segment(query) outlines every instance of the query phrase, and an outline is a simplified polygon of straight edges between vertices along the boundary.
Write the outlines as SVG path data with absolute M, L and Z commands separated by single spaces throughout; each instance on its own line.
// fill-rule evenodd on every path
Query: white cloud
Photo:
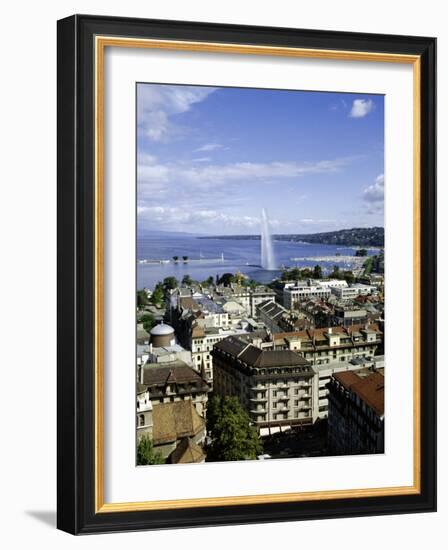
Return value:
M 216 89 L 209 87 L 175 86 L 139 84 L 137 91 L 137 103 L 138 109 L 137 113 L 139 130 L 151 140 L 159 142 L 166 142 L 183 132 L 182 128 L 175 124 L 170 118 L 174 115 L 184 113 L 190 110 L 194 104 L 204 101 Z
M 292 161 L 278 161 L 267 163 L 244 162 L 218 165 L 196 166 L 185 166 L 178 163 L 164 164 L 159 164 L 145 160 L 141 163 L 139 157 L 138 174 L 138 181 L 140 185 L 151 184 L 159 185 L 179 182 L 190 184 L 198 187 L 215 188 L 220 185 L 226 185 L 230 183 L 242 181 L 246 183 L 255 182 L 275 183 L 277 179 L 294 178 L 299 178 L 308 174 L 336 172 L 348 163 L 350 159 L 339 159 L 300 163 Z
M 194 161 L 192 162 L 210 162 L 212 160 L 211 157 L 200 157 L 198 158 L 191 159 Z
M 363 195 L 364 200 L 369 203 L 384 203 L 384 174 L 381 174 L 376 178 L 374 183 L 369 186 L 364 190 Z
M 223 148 L 223 145 L 222 145 L 218 143 L 208 143 L 194 150 L 194 152 L 208 152 Z
M 363 99 L 354 99 L 351 110 L 349 116 L 353 118 L 360 118 L 364 117 L 373 110 L 374 104 L 371 99 L 367 100 Z
M 194 224 L 208 225 L 215 226 L 217 225 L 229 227 L 236 227 L 248 229 L 259 227 L 260 223 L 260 219 L 256 217 L 246 216 L 236 216 L 227 214 L 211 209 L 195 210 L 177 207 L 161 206 L 156 206 L 152 207 L 142 207 L 138 209 L 138 215 L 149 220 L 151 225 L 160 224 L 171 227 L 174 225 L 179 226 Z

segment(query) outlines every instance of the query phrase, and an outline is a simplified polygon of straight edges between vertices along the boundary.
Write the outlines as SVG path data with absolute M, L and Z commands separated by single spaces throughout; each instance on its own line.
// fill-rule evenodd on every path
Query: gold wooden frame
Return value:
M 420 244 L 421 240 L 420 185 L 421 146 L 420 141 L 421 111 L 420 97 L 421 81 L 421 64 L 419 56 L 413 55 L 279 47 L 169 40 L 137 39 L 103 36 L 95 36 L 95 279 L 95 473 L 95 513 L 101 513 L 172 509 L 269 503 L 292 502 L 421 494 L 421 476 L 420 373 L 421 369 L 420 358 Z M 413 414 L 413 484 L 409 486 L 272 494 L 172 500 L 113 503 L 104 503 L 104 288 L 104 118 L 104 56 L 106 47 L 138 48 L 273 56 L 413 64 L 413 235 L 414 247 L 413 284 L 414 311 Z

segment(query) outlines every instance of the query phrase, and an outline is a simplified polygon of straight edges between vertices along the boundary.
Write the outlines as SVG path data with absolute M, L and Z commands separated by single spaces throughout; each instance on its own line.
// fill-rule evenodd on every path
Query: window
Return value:
M 139 417 L 139 426 L 145 426 L 145 417 L 142 413 Z

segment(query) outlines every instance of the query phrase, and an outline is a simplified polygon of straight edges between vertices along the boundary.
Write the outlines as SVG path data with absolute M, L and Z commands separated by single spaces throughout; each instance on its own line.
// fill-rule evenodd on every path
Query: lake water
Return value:
M 168 276 L 175 276 L 179 281 L 187 274 L 194 280 L 202 281 L 211 276 L 216 277 L 228 272 L 233 273 L 238 271 L 261 283 L 267 283 L 281 274 L 281 267 L 312 267 L 318 263 L 325 270 L 329 271 L 336 264 L 343 268 L 354 268 L 352 262 L 339 261 L 323 262 L 312 258 L 338 255 L 345 256 L 355 256 L 355 248 L 335 245 L 311 244 L 283 241 L 273 241 L 276 260 L 280 270 L 268 271 L 260 267 L 260 241 L 252 239 L 203 239 L 193 236 L 175 235 L 177 236 L 151 236 L 139 237 L 137 244 L 137 260 L 170 260 L 169 263 L 160 264 L 146 263 L 148 264 L 137 263 L 137 288 L 147 287 L 152 290 L 156 283 Z M 189 256 L 189 263 L 183 263 L 181 256 Z M 179 263 L 174 263 L 173 256 L 179 256 Z M 306 258 L 297 262 L 291 258 Z M 375 250 L 371 249 L 368 254 L 374 254 Z

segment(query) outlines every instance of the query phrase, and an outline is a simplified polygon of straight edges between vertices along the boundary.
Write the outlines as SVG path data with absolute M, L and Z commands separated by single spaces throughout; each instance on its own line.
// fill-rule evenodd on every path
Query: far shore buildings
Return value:
M 328 385 L 329 392 L 328 421 L 328 441 L 330 453 L 338 455 L 373 453 L 384 453 L 384 376 L 381 370 L 372 373 L 370 369 L 360 369 L 355 371 L 337 373 L 333 375 Z

